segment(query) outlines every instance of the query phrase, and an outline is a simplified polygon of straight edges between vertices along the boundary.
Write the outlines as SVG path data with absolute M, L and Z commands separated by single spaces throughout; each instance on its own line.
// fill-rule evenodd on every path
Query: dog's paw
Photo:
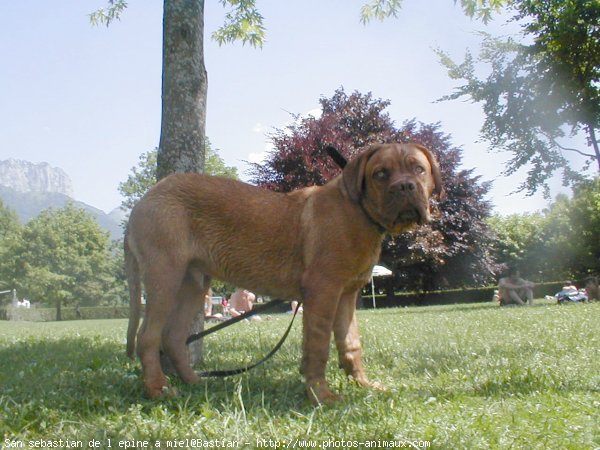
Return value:
M 383 392 L 388 390 L 388 388 L 384 385 L 382 383 L 378 382 L 374 381 L 376 382 L 368 382 L 368 384 L 364 386 Z
M 374 389 L 380 391 L 387 391 L 387 387 L 385 386 L 381 383 L 374 381 L 369 381 L 364 375 L 359 377 L 350 376 L 350 379 L 355 383 L 363 387 Z
M 189 371 L 181 372 L 179 373 L 181 380 L 187 384 L 196 384 L 200 382 L 201 378 L 197 373 L 190 369 Z
M 164 385 L 160 387 L 150 387 L 146 386 L 145 391 L 146 396 L 151 399 L 157 399 L 161 398 L 174 397 L 178 395 L 177 389 L 168 385 Z
M 318 406 L 325 405 L 331 405 L 343 399 L 343 397 L 339 395 L 332 392 L 328 387 L 326 381 L 321 381 L 319 382 L 312 382 L 307 385 L 307 392 L 309 399 L 311 403 Z

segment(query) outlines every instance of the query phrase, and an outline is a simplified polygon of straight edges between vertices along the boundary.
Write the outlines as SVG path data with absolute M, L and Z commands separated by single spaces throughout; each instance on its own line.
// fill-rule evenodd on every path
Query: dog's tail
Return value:
M 139 325 L 141 308 L 141 290 L 140 271 L 138 262 L 129 245 L 126 231 L 124 243 L 125 266 L 129 291 L 129 304 L 130 308 L 127 335 L 127 346 L 126 350 L 129 357 L 133 359 L 135 356 L 135 351 L 136 337 Z

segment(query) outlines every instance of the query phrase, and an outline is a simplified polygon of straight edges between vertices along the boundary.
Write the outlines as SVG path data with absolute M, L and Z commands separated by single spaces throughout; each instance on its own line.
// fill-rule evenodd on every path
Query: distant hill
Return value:
M 48 208 L 62 208 L 70 202 L 86 211 L 95 218 L 99 225 L 110 233 L 112 239 L 121 238 L 123 233 L 121 223 L 124 218 L 123 211 L 117 208 L 108 214 L 101 210 L 72 198 L 73 190 L 71 180 L 62 169 L 50 167 L 47 163 L 35 164 L 26 161 L 12 160 L 0 161 L 0 198 L 5 206 L 15 211 L 23 224 L 35 217 L 42 211 Z

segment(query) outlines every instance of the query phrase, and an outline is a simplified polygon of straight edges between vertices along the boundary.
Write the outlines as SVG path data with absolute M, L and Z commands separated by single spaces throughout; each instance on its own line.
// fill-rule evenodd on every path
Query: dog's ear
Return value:
M 430 164 L 434 181 L 434 189 L 433 193 L 438 195 L 439 199 L 443 200 L 445 193 L 443 188 L 441 172 L 439 166 L 437 159 L 431 151 L 424 146 L 420 144 L 414 144 L 427 158 Z
M 374 153 L 378 151 L 381 147 L 381 145 L 372 145 L 362 152 L 345 166 L 342 173 L 344 185 L 352 201 L 359 202 L 365 188 L 365 171 L 367 163 Z

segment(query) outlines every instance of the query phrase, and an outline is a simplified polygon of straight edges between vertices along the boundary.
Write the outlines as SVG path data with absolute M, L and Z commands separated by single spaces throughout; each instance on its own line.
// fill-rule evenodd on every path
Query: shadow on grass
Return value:
M 53 340 L 41 341 L 28 338 L 0 347 L 0 379 L 3 385 L 3 394 L 10 397 L 17 404 L 25 402 L 37 402 L 65 410 L 74 409 L 81 410 L 83 405 L 90 407 L 100 399 L 113 399 L 115 404 L 126 403 L 142 393 L 141 388 L 135 381 L 140 373 L 137 367 L 126 358 L 122 346 L 97 338 L 62 338 Z
M 190 413 L 200 412 L 208 408 L 220 412 L 241 408 L 249 410 L 253 408 L 267 409 L 272 413 L 289 412 L 290 408 L 302 409 L 307 406 L 303 385 L 295 363 L 293 368 L 287 366 L 286 361 L 272 362 L 247 374 L 222 379 L 212 378 L 206 379 L 195 385 L 185 385 L 174 375 L 169 378 L 180 393 L 176 397 L 159 400 L 144 399 L 140 363 L 126 358 L 123 346 L 107 338 L 77 338 L 65 338 L 43 341 L 27 338 L 11 343 L 0 343 L 0 386 L 0 415 L 7 418 L 6 426 L 14 434 L 26 424 L 28 428 L 38 428 L 51 417 L 58 417 L 62 420 L 84 421 L 108 414 L 126 414 L 133 406 L 147 412 L 158 406 L 173 412 L 181 411 L 183 403 Z

